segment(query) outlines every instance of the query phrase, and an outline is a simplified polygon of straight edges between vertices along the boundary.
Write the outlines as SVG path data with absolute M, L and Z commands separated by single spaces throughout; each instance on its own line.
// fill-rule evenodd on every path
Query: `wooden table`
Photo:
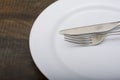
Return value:
M 32 25 L 36 18 L 40 13 L 44 9 L 49 5 L 57 0 L 0 0 L 0 80 L 46 80 L 46 79 L 43 75 L 37 68 L 34 63 L 31 56 L 29 48 L 29 35 Z

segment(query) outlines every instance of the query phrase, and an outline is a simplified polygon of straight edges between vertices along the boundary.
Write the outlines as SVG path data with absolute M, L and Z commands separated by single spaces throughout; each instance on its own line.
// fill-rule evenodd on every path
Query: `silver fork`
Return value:
M 117 32 L 103 33 L 97 33 L 89 34 L 78 36 L 71 36 L 69 35 L 65 36 L 65 41 L 67 41 L 73 43 L 78 44 L 82 46 L 90 46 L 97 45 L 104 41 L 104 40 L 107 36 L 114 35 L 120 35 L 120 31 L 115 31 Z

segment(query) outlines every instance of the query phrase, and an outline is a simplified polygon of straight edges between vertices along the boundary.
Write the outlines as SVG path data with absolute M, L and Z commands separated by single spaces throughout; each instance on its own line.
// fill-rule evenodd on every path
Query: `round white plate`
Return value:
M 63 29 L 76 27 L 95 24 L 105 23 L 109 22 L 118 21 L 120 20 L 120 0 L 59 0 L 61 1 L 57 1 L 54 3 L 41 13 L 35 22 L 31 31 L 30 38 L 30 47 L 32 56 L 37 66 L 48 79 L 53 80 L 120 80 L 120 36 L 112 36 L 107 38 L 102 44 L 95 46 L 86 47 L 82 47 L 78 45 L 70 44 L 72 43 L 65 42 L 63 36 L 59 34 L 59 31 Z

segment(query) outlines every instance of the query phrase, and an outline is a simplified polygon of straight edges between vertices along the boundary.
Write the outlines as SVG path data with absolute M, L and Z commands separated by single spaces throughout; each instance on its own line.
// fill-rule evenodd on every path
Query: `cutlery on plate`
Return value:
M 99 44 L 103 41 L 104 41 L 105 38 L 110 35 L 120 35 L 120 21 L 116 22 L 107 23 L 92 25 L 84 27 L 76 28 L 69 29 L 63 30 L 60 31 L 60 33 L 64 35 L 65 39 L 65 41 L 71 42 L 72 43 L 79 44 L 83 46 L 90 46 Z

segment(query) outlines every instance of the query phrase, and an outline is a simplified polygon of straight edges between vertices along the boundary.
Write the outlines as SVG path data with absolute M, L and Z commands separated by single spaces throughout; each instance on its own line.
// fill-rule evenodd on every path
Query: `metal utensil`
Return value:
M 91 25 L 74 28 L 66 29 L 60 31 L 60 34 L 65 35 L 75 35 L 86 34 L 99 32 L 103 32 L 111 30 L 115 28 L 120 25 L 120 21 L 116 21 L 118 22 L 112 22 L 99 24 Z
M 114 35 L 120 35 L 120 31 L 116 32 L 104 34 L 102 33 L 95 33 L 87 35 L 77 36 L 70 36 L 70 35 L 65 37 L 65 40 L 72 43 L 79 44 L 82 46 L 90 46 L 97 45 L 104 41 L 104 40 L 107 36 Z

